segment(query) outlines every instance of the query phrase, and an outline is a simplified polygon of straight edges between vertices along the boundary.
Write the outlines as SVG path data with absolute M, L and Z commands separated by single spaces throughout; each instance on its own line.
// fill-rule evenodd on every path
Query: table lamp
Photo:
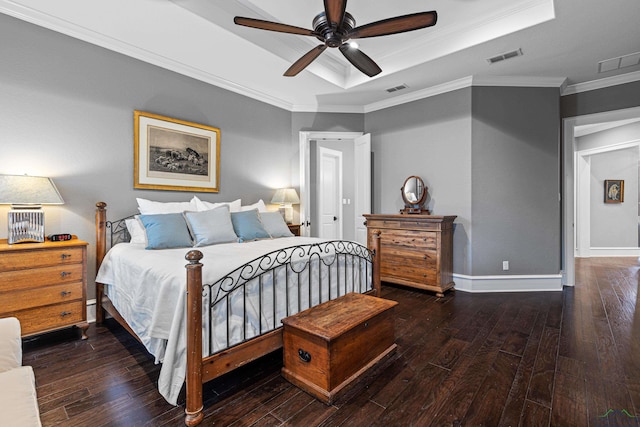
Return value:
M 40 207 L 45 204 L 64 204 L 64 201 L 50 178 L 24 175 L 0 175 L 0 204 L 11 204 L 11 209 L 8 214 L 8 243 L 44 242 L 44 213 Z
M 281 212 L 284 211 L 284 219 L 287 224 L 291 224 L 293 219 L 292 204 L 299 204 L 300 202 L 298 195 L 295 189 L 291 188 L 284 188 L 282 189 L 278 189 L 272 198 L 271 203 L 280 205 Z

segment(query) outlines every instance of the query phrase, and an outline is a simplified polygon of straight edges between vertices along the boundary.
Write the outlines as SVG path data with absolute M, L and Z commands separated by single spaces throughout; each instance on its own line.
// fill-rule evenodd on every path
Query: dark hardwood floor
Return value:
M 640 263 L 634 258 L 577 260 L 577 286 L 553 293 L 500 293 L 488 294 L 450 293 L 438 300 L 432 294 L 384 285 L 384 297 L 400 302 L 396 309 L 397 356 L 332 406 L 326 406 L 285 381 L 279 374 L 282 354 L 276 353 L 205 386 L 205 419 L 202 425 L 265 426 L 566 426 L 640 426 L 640 315 L 638 289 Z M 42 421 L 45 426 L 183 426 L 183 408 L 167 404 L 156 390 L 157 368 L 142 346 L 113 322 L 101 327 L 90 326 L 90 340 L 79 341 L 77 331 L 69 330 L 46 335 L 25 342 L 24 363 L 34 367 Z

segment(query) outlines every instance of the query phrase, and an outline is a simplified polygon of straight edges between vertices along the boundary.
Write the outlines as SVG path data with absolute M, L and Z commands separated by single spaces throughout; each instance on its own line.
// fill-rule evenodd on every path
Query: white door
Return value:
M 342 152 L 322 147 L 318 147 L 318 174 L 317 185 L 318 210 L 320 218 L 319 237 L 331 239 L 342 239 L 342 233 Z
M 366 134 L 362 136 L 354 139 L 354 152 L 355 162 L 354 166 L 355 176 L 355 198 L 354 202 L 355 224 L 355 240 L 365 246 L 367 245 L 367 229 L 365 225 L 365 219 L 363 215 L 371 213 L 371 134 Z

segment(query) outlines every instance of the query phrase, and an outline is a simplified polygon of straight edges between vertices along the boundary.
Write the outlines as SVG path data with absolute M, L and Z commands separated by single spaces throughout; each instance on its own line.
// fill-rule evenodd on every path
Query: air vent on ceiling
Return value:
M 487 59 L 487 61 L 491 64 L 513 58 L 518 56 L 522 56 L 523 54 L 522 50 L 520 47 L 519 49 L 501 54 Z
M 621 56 L 614 58 L 609 59 L 598 62 L 598 73 L 602 73 L 628 67 L 635 66 L 640 64 L 640 52 L 630 54 Z
M 390 93 L 408 88 L 409 87 L 405 84 L 401 84 L 401 85 L 386 89 L 387 92 Z

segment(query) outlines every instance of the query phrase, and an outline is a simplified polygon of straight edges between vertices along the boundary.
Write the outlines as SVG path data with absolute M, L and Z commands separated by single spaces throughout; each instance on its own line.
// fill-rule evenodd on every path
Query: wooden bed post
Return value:
M 187 315 L 186 382 L 186 392 L 185 425 L 194 426 L 200 423 L 204 418 L 203 409 L 202 374 L 202 265 L 200 261 L 204 256 L 199 250 L 192 250 L 186 254 L 185 259 L 190 263 L 186 265 L 187 273 L 187 303 L 186 311 Z
M 96 226 L 96 273 L 97 273 L 106 253 L 106 208 L 107 204 L 104 202 L 98 202 L 96 205 L 96 212 L 95 216 Z M 96 323 L 99 324 L 103 323 L 104 317 L 104 312 L 102 308 L 102 301 L 104 289 L 102 284 L 96 282 Z
M 380 245 L 381 235 L 380 231 L 379 231 L 372 234 L 374 256 L 373 259 L 373 287 L 375 290 L 375 294 L 377 297 L 381 297 L 381 290 L 380 267 Z

